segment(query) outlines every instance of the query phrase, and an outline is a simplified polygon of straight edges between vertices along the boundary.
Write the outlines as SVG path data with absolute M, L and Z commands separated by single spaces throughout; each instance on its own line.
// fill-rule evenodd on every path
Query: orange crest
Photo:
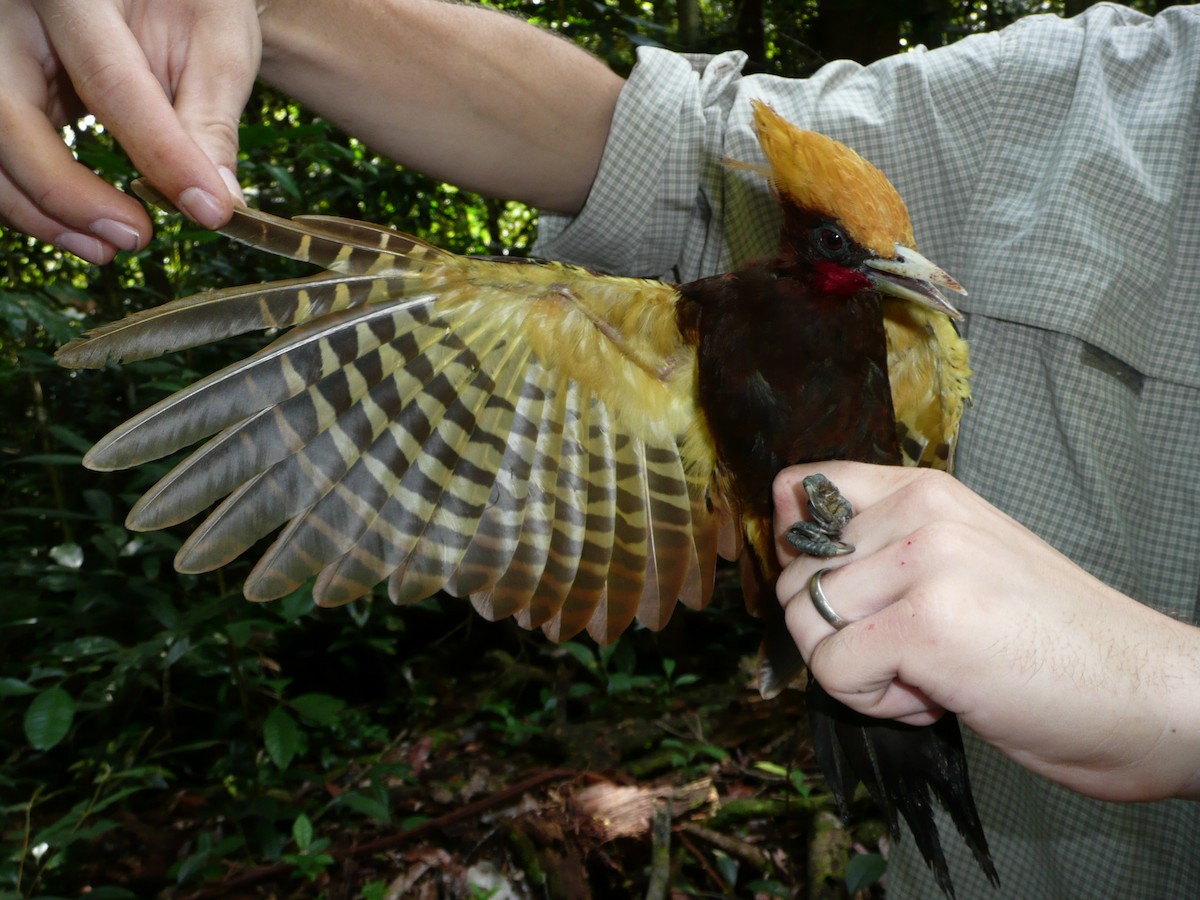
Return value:
M 768 104 L 753 100 L 756 134 L 769 165 L 767 176 L 781 198 L 802 207 L 819 211 L 839 220 L 853 240 L 883 258 L 892 258 L 897 243 L 915 249 L 911 220 L 899 194 L 881 171 L 846 145 L 819 133 L 800 129 L 783 119 Z

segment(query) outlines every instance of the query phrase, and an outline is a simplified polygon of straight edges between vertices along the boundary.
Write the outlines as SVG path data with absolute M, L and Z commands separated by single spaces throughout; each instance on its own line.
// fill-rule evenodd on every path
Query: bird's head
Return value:
M 962 316 L 944 295 L 943 290 L 965 295 L 965 291 L 954 279 L 916 251 L 911 220 L 900 195 L 880 170 L 844 144 L 818 133 L 796 128 L 763 102 L 753 102 L 756 133 L 767 160 L 767 167 L 748 166 L 766 176 L 784 208 L 783 253 L 812 268 L 826 292 L 848 294 L 865 288 L 922 305 L 956 319 Z

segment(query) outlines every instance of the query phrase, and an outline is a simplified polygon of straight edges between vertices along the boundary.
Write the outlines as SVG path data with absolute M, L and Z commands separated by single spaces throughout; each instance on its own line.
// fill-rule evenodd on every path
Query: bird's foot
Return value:
M 839 540 L 842 530 L 854 515 L 853 506 L 828 478 L 818 473 L 805 478 L 803 483 L 808 499 L 808 508 L 813 520 L 796 522 L 786 533 L 787 539 L 798 551 L 807 555 L 822 558 L 830 558 L 851 553 L 854 547 Z
M 829 536 L 816 522 L 800 521 L 791 526 L 786 534 L 788 540 L 796 550 L 806 555 L 821 558 L 830 558 L 853 553 L 854 547 Z

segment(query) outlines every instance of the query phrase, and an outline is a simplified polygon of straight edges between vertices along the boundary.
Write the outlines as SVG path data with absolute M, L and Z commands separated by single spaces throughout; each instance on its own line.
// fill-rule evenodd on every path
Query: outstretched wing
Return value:
M 675 290 L 656 281 L 604 277 L 560 264 L 518 264 L 459 257 L 378 225 L 325 217 L 283 219 L 240 208 L 223 234 L 270 252 L 316 263 L 327 270 L 309 278 L 208 292 L 148 310 L 95 330 L 58 351 L 63 365 L 90 366 L 157 355 L 256 329 L 291 328 L 269 346 L 153 406 L 108 434 L 86 455 L 85 464 L 102 471 L 130 467 L 209 438 L 135 505 L 126 523 L 137 531 L 167 527 L 215 506 L 179 551 L 176 568 L 192 573 L 220 567 L 283 526 L 245 582 L 248 599 L 276 599 L 316 574 L 315 596 L 322 605 L 346 603 L 385 581 L 395 603 L 413 602 L 443 589 L 470 600 L 489 619 L 511 615 L 561 641 L 585 628 L 602 643 L 614 640 L 635 617 L 653 629 L 664 625 L 677 601 L 701 607 L 711 594 L 720 504 L 711 494 L 714 454 L 695 402 L 695 353 L 675 326 Z

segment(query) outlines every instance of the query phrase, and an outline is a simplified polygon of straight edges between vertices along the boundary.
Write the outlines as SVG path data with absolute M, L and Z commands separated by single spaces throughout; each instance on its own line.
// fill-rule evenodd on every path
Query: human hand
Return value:
M 151 223 L 142 206 L 75 161 L 57 129 L 89 112 L 121 142 L 140 172 L 198 223 L 212 229 L 229 220 L 238 191 L 236 178 L 237 124 L 257 72 L 261 53 L 261 39 L 254 0 L 0 0 L 0 222 L 96 263 L 107 263 L 117 251 L 143 248 L 151 235 Z
M 981 737 L 1027 768 L 1093 797 L 1115 800 L 1144 800 L 1200 794 L 1200 631 L 1164 616 L 1105 585 L 957 481 L 936 471 L 831 462 L 786 469 L 775 481 L 777 552 L 785 569 L 776 586 L 788 625 L 815 677 L 832 696 L 863 713 L 920 725 L 935 721 L 946 709 L 954 712 Z M 857 550 L 836 562 L 821 584 L 832 608 L 851 624 L 836 632 L 817 612 L 807 591 L 810 577 L 832 562 L 799 556 L 783 536 L 790 524 L 807 516 L 802 478 L 820 470 L 849 498 L 857 513 L 842 534 Z

